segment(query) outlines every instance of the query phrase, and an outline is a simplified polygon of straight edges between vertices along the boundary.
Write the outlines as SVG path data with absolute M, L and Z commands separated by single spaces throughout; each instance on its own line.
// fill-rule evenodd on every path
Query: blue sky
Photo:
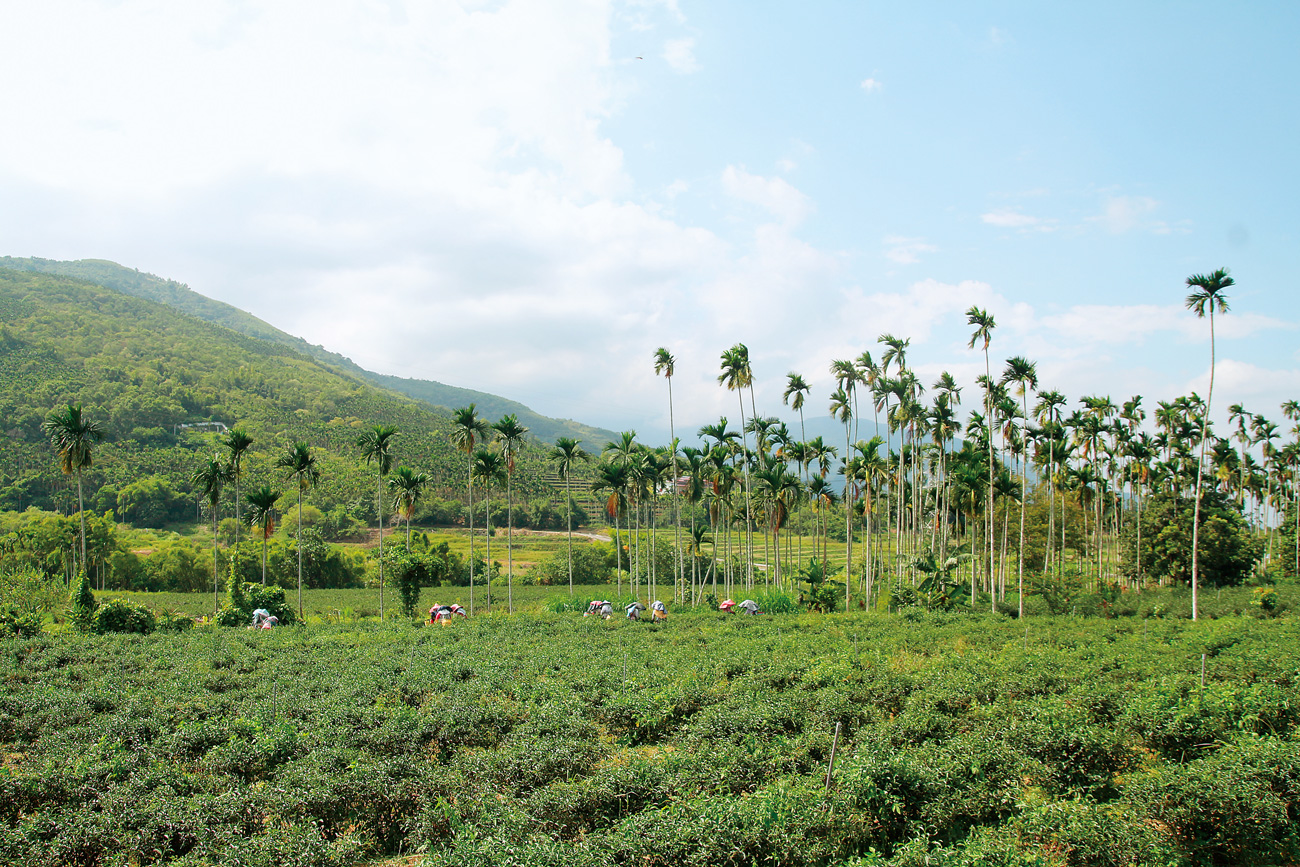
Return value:
M 907 357 L 927 384 L 947 369 L 968 385 L 964 406 L 972 409 L 983 356 L 969 349 L 964 310 L 975 304 L 994 314 L 993 365 L 1020 354 L 1038 362 L 1041 384 L 1069 396 L 1144 394 L 1147 407 L 1208 384 L 1208 326 L 1182 308 L 1187 276 L 1229 266 L 1238 283 L 1218 327 L 1215 416 L 1237 401 L 1280 422 L 1279 403 L 1299 396 L 1296 169 L 1299 8 L 1295 3 L 1013 3 L 499 2 L 198 4 L 54 1 L 0 9 L 0 88 L 14 133 L 0 139 L 0 255 L 109 259 L 182 282 L 384 373 L 426 378 L 514 397 L 542 412 L 661 439 L 667 430 L 666 388 L 651 367 L 656 346 L 673 351 L 679 435 L 735 409 L 715 381 L 719 353 L 737 341 L 749 345 L 761 412 L 792 417 L 779 402 L 790 369 L 813 382 L 808 412 L 825 414 L 830 360 L 877 351 L 882 332 L 912 339 Z

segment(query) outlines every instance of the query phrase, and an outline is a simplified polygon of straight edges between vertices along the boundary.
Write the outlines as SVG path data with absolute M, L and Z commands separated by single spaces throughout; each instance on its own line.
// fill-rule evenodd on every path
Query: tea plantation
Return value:
M 1164 865 L 1293 864 L 1300 855 L 1300 753 L 1293 738 L 1300 711 L 1300 625 L 1293 618 L 1202 621 L 1041 619 L 1025 624 L 966 615 L 743 617 L 712 613 L 675 616 L 662 625 L 588 620 L 572 615 L 488 615 L 440 629 L 375 625 L 298 627 L 263 632 L 215 629 L 144 636 L 45 635 L 0 643 L 0 864 L 343 865 L 373 863 L 448 865 Z

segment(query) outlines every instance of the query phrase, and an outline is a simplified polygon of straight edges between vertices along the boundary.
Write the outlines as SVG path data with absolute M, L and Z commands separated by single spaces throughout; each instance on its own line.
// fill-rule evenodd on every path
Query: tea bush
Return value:
M 1193 622 L 1037 618 L 1027 622 L 920 611 L 916 616 L 795 614 L 757 618 L 682 610 L 663 625 L 583 618 L 577 613 L 477 616 L 445 628 L 369 623 L 265 631 L 194 629 L 184 633 L 90 634 L 73 631 L 0 641 L 0 864 L 359 864 L 420 852 L 426 864 L 734 865 L 1288 865 L 1300 858 L 1300 756 L 1295 739 L 1300 703 L 1300 624 L 1289 616 Z

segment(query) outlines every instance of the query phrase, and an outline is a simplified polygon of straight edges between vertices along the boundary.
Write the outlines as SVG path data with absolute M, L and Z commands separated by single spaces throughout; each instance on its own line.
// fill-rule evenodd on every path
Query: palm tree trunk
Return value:
M 989 472 L 987 499 L 987 528 L 988 560 L 990 583 L 992 583 L 993 571 L 994 542 L 993 538 L 994 518 L 993 510 L 994 488 L 994 465 L 992 390 L 991 370 L 989 362 L 988 342 L 986 339 L 984 349 L 986 364 L 985 399 Z
M 380 593 L 380 608 L 381 624 L 385 619 L 385 584 L 383 550 L 383 477 L 380 473 L 377 477 L 377 510 L 379 537 L 379 545 L 378 549 L 379 557 Z
M 86 572 L 86 537 L 82 480 L 82 475 L 79 466 L 76 473 L 79 511 L 80 527 L 81 561 L 81 571 Z
M 753 553 L 751 503 L 750 494 L 749 464 L 744 412 L 743 407 L 743 393 L 737 388 L 738 400 L 741 416 L 742 451 L 741 456 L 744 477 L 744 503 L 746 534 L 746 575 L 747 587 L 753 587 Z
M 306 622 L 303 613 L 302 590 L 302 543 L 301 539 L 302 531 L 302 489 L 300 480 L 300 488 L 298 506 L 298 522 L 296 534 L 296 539 L 298 574 L 298 606 L 299 622 Z
M 1213 391 L 1215 364 L 1214 307 L 1212 301 L 1209 307 L 1211 337 L 1211 363 L 1209 385 L 1202 423 L 1195 493 L 1193 528 L 1192 573 L 1191 577 L 1192 589 L 1192 621 L 1198 620 L 1199 549 L 1199 516 L 1205 448 Z
M 507 556 L 508 600 L 508 613 L 513 613 L 512 572 L 512 529 L 513 525 L 512 514 L 512 473 L 507 473 L 508 517 Z
M 468 488 L 469 516 L 468 521 L 470 550 L 469 567 L 470 614 L 472 617 L 474 610 L 474 532 L 473 509 L 473 458 L 472 449 L 468 461 Z
M 570 595 L 572 599 L 574 593 L 573 582 L 572 541 L 572 502 L 570 490 L 570 480 L 567 471 L 565 477 L 566 506 L 567 518 L 567 540 L 569 583 Z
M 670 405 L 670 446 L 672 450 L 672 497 L 674 521 L 674 544 L 677 556 L 677 577 L 674 592 L 674 601 L 677 600 L 679 591 L 684 602 L 685 591 L 684 553 L 681 540 L 680 493 L 678 481 L 679 475 L 677 460 L 677 444 L 675 436 L 675 427 L 671 380 L 669 375 L 668 382 Z
M 214 537 L 213 541 L 214 571 L 214 618 L 220 607 L 219 599 L 218 582 L 217 543 L 217 509 L 213 504 L 213 523 Z
M 846 614 L 850 609 L 850 590 L 852 582 L 852 544 L 853 540 L 852 527 L 852 489 L 853 483 L 851 477 L 846 472 L 844 495 L 846 511 L 846 553 L 845 576 L 845 608 Z M 846 469 L 850 458 L 849 427 L 846 422 L 846 446 L 844 457 Z

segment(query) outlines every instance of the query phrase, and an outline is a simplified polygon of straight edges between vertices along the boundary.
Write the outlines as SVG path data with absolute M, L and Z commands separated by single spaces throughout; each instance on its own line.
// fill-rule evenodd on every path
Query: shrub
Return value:
M 39 615 L 32 613 L 23 613 L 17 606 L 7 605 L 0 609 L 0 637 L 7 637 L 28 638 L 33 637 L 42 631 L 42 623 Z
M 152 611 L 145 606 L 122 599 L 111 599 L 96 608 L 93 617 L 93 631 L 100 634 L 111 633 L 123 633 L 146 634 L 153 632 L 156 627 L 156 620 Z
M 74 592 L 69 607 L 69 616 L 75 627 L 84 631 L 94 630 L 94 621 L 96 610 L 98 604 L 92 592 L 88 578 L 83 571 L 78 582 L 77 588 Z
M 40 614 L 57 609 L 68 601 L 68 590 L 62 581 L 49 579 L 37 568 L 30 566 L 20 566 L 0 572 L 0 605 L 12 605 L 25 614 Z
M 761 611 L 766 614 L 787 614 L 796 613 L 799 609 L 798 601 L 790 594 L 781 590 L 771 590 L 757 593 L 753 598 L 759 605 Z
M 1210 755 L 1182 764 L 1161 765 L 1133 780 L 1126 797 L 1147 813 L 1151 822 L 1170 829 L 1193 864 L 1291 864 L 1300 856 L 1300 837 L 1297 833 L 1297 800 L 1300 796 L 1300 757 L 1290 743 L 1244 735 L 1238 742 L 1225 746 Z
M 573 548 L 573 580 L 575 584 L 587 585 L 608 582 L 613 572 L 607 545 L 589 542 L 575 541 Z M 567 585 L 569 580 L 569 569 L 568 550 L 566 546 L 557 549 L 531 569 L 529 574 L 534 576 L 537 584 L 549 586 Z
M 296 622 L 296 612 L 285 600 L 285 592 L 283 588 L 272 585 L 264 587 L 259 583 L 232 581 L 227 603 L 218 613 L 216 621 L 219 626 L 235 627 L 251 625 L 253 610 L 264 609 L 277 618 L 282 626 Z
M 458 559 L 451 556 L 449 544 L 445 542 L 432 549 L 406 551 L 402 548 L 386 548 L 382 555 L 385 559 L 385 578 L 399 593 L 403 614 L 408 617 L 414 617 L 422 586 L 434 587 L 449 583 L 458 570 Z

